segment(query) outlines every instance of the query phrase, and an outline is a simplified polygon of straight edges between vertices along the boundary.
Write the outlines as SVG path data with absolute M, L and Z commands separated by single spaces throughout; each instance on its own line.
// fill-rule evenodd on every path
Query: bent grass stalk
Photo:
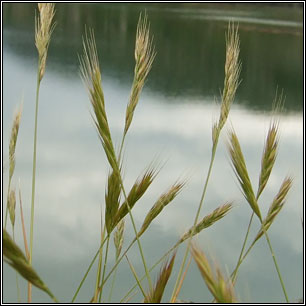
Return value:
M 236 92 L 240 82 L 239 79 L 241 68 L 241 64 L 239 61 L 240 44 L 238 32 L 238 27 L 235 27 L 234 24 L 229 24 L 226 39 L 226 48 L 225 73 L 224 86 L 222 96 L 221 107 L 219 121 L 213 125 L 212 134 L 213 145 L 212 150 L 211 158 L 203 190 L 194 222 L 194 228 L 197 223 L 204 200 L 213 165 L 220 134 L 222 129 L 225 124 L 228 117 L 231 105 L 234 100 Z M 171 300 L 173 299 L 178 287 L 188 255 L 191 244 L 191 239 L 189 239 L 185 253 L 172 294 Z

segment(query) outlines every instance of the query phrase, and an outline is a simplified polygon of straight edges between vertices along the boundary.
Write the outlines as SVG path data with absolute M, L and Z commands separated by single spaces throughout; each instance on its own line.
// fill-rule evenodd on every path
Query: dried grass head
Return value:
M 36 17 L 35 30 L 35 44 L 38 51 L 39 57 L 39 78 L 40 82 L 43 77 L 45 70 L 47 54 L 51 36 L 55 26 L 55 23 L 53 23 L 53 19 L 55 14 L 55 3 L 38 3 L 38 7 L 39 13 L 38 17 Z

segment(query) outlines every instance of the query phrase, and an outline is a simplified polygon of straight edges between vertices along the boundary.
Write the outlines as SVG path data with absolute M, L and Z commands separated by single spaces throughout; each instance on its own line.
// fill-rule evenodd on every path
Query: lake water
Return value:
M 251 212 L 240 191 L 226 149 L 227 134 L 231 123 L 237 132 L 255 190 L 257 185 L 264 140 L 270 123 L 270 112 L 276 91 L 283 91 L 286 98 L 284 111 L 280 116 L 280 145 L 277 161 L 268 184 L 259 202 L 264 215 L 286 175 L 293 175 L 294 183 L 286 204 L 269 231 L 270 236 L 291 302 L 303 298 L 303 184 L 303 28 L 302 9 L 295 7 L 208 4 L 187 5 L 181 4 L 58 4 L 56 6 L 56 28 L 52 37 L 48 56 L 46 73 L 41 85 L 39 111 L 33 265 L 60 301 L 69 302 L 99 245 L 100 225 L 100 207 L 104 205 L 104 192 L 109 168 L 90 115 L 90 104 L 79 74 L 78 54 L 82 53 L 82 38 L 85 24 L 94 28 L 102 70 L 103 86 L 110 126 L 115 144 L 119 145 L 122 133 L 126 106 L 133 78 L 135 30 L 140 12 L 147 11 L 157 55 L 134 116 L 125 147 L 124 182 L 128 190 L 151 161 L 155 160 L 164 165 L 151 187 L 133 210 L 137 228 L 141 226 L 144 217 L 159 195 L 178 179 L 188 177 L 188 183 L 182 192 L 160 215 L 141 239 L 149 267 L 156 262 L 193 223 L 207 171 L 211 152 L 211 126 L 219 114 L 218 100 L 223 86 L 225 50 L 225 33 L 229 19 L 238 22 L 241 43 L 242 81 L 230 114 L 230 123 L 225 126 L 220 141 L 201 217 L 227 201 L 234 201 L 234 209 L 223 219 L 203 232 L 195 239 L 198 245 L 221 266 L 225 274 L 231 273 L 237 261 Z M 16 153 L 16 167 L 13 185 L 17 187 L 20 179 L 26 225 L 29 229 L 30 210 L 33 137 L 37 58 L 34 42 L 34 4 L 3 4 L 3 153 L 4 165 L 8 159 L 8 143 L 14 110 L 23 98 L 23 112 Z M 236 289 L 239 302 L 284 302 L 284 298 L 266 241 L 261 238 L 240 268 Z M 179 296 L 183 301 L 211 302 L 211 296 L 193 261 Z M 119 301 L 134 283 L 134 278 L 125 262 L 119 266 L 113 301 Z M 17 302 L 15 272 L 4 263 L 3 282 L 3 302 Z M 96 269 L 92 270 L 76 301 L 87 302 L 93 295 Z M 143 270 L 138 250 L 135 246 L 129 253 L 129 258 L 140 276 Z M 50 302 L 49 298 L 39 290 L 33 289 L 33 302 Z M 23 246 L 18 208 L 15 230 L 18 244 Z M 166 290 L 164 302 L 169 300 L 176 277 L 174 272 Z M 124 247 L 134 237 L 131 225 L 127 222 Z M 178 271 L 184 250 L 180 247 L 173 272 Z M 3 200 L 5 204 L 8 176 L 7 169 L 4 173 Z M 256 221 L 252 227 L 251 238 L 257 233 L 260 224 Z M 26 283 L 21 281 L 22 298 L 26 301 Z M 131 301 L 142 301 L 139 292 Z M 151 273 L 155 281 L 158 274 L 158 268 Z M 110 264 L 114 260 L 111 247 Z

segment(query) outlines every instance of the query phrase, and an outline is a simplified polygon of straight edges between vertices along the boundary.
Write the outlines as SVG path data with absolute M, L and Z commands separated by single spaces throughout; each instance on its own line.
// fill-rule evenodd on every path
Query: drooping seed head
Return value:
M 31 265 L 21 250 L 3 227 L 3 255 L 4 261 L 17 271 L 21 275 L 27 280 L 35 286 L 44 291 L 52 298 L 54 298 L 54 296 L 43 281 L 41 279 Z

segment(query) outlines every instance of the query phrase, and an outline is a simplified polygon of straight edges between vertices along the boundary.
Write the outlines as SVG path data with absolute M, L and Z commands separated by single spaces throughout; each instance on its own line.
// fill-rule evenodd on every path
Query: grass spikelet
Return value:
M 18 135 L 19 130 L 22 111 L 22 103 L 21 105 L 15 114 L 14 117 L 11 133 L 9 145 L 9 180 L 8 187 L 7 200 L 7 204 L 5 218 L 5 228 L 6 226 L 9 207 L 10 195 L 10 189 L 11 183 L 15 168 L 15 163 L 16 165 L 15 158 L 15 153 Z
M 152 43 L 153 39 L 150 38 L 150 34 L 148 20 L 145 14 L 143 18 L 140 14 L 140 16 L 137 27 L 136 39 L 135 46 L 135 63 L 134 78 L 133 82 L 129 101 L 127 106 L 126 113 L 126 118 L 125 123 L 124 134 L 126 134 L 129 128 L 132 121 L 135 109 L 138 103 L 139 97 L 145 82 L 145 80 L 150 70 L 155 57 L 154 47 Z
M 117 225 L 117 228 L 114 234 L 114 243 L 116 250 L 116 259 L 118 259 L 121 253 L 122 248 L 124 239 L 124 234 L 125 222 L 123 218 Z
M 237 178 L 242 189 L 243 194 L 249 204 L 254 212 L 259 218 L 262 221 L 261 213 L 260 212 L 249 177 L 244 158 L 237 136 L 233 130 L 229 135 L 230 141 L 228 145 L 228 149 L 234 169 Z
M 276 159 L 278 146 L 278 123 L 276 122 L 271 122 L 270 126 L 266 140 L 262 157 L 261 166 L 261 173 L 260 173 L 258 189 L 257 196 L 256 198 L 258 199 L 265 187 L 267 183 L 269 178 Z
M 18 135 L 19 130 L 20 122 L 22 111 L 22 106 L 20 106 L 20 107 L 14 116 L 13 124 L 12 126 L 10 139 L 9 148 L 9 179 L 11 179 L 13 175 L 15 167 L 15 152 Z
M 154 219 L 158 216 L 165 206 L 167 206 L 178 194 L 181 190 L 185 184 L 185 182 L 178 182 L 171 186 L 166 192 L 162 194 L 152 207 L 148 213 L 138 234 L 138 236 L 142 235 L 149 226 Z
M 175 252 L 169 262 L 165 264 L 163 268 L 162 268 L 157 281 L 152 292 L 149 293 L 144 300 L 144 303 L 161 303 L 161 300 L 166 286 L 169 279 L 170 278 L 174 263 L 176 254 Z
M 120 207 L 116 215 L 115 220 L 115 225 L 126 216 L 129 210 L 128 209 L 128 204 L 131 210 L 132 209 L 136 203 L 144 194 L 153 181 L 156 176 L 157 172 L 154 168 L 149 168 L 140 179 L 138 178 L 131 189 L 129 193 L 127 199 L 127 203 L 125 200 L 123 203 Z
M 110 175 L 108 177 L 108 183 L 107 190 L 105 194 L 105 221 L 106 227 L 108 234 L 110 234 L 115 226 L 115 217 L 119 207 L 121 188 L 119 175 L 116 171 L 112 171 Z
M 14 228 L 15 222 L 15 215 L 16 199 L 15 190 L 11 190 L 10 192 L 8 204 L 8 207 L 10 218 L 11 223 L 13 228 Z
M 212 225 L 217 221 L 224 217 L 232 208 L 232 203 L 227 203 L 221 206 L 220 206 L 211 213 L 203 218 L 195 227 L 191 228 L 181 237 L 180 242 L 181 243 L 192 236 L 193 236 L 199 233 L 204 229 L 211 226 Z
M 80 66 L 81 76 L 86 87 L 88 91 L 90 100 L 93 108 L 94 114 L 93 119 L 95 123 L 98 133 L 100 139 L 108 160 L 110 164 L 114 171 L 118 171 L 116 161 L 116 157 L 115 152 L 112 141 L 108 122 L 105 107 L 104 96 L 102 87 L 101 82 L 101 73 L 99 65 L 99 61 L 97 51 L 93 29 L 89 30 L 89 35 L 86 31 L 85 38 L 83 41 L 83 55 L 80 59 Z
M 239 79 L 241 68 L 241 64 L 239 61 L 240 44 L 238 32 L 238 26 L 235 27 L 233 23 L 228 25 L 228 31 L 226 37 L 226 49 L 225 72 L 224 87 L 223 89 L 221 107 L 219 120 L 218 125 L 218 130 L 221 131 L 228 117 L 231 105 L 234 99 L 237 89 L 239 85 Z
M 38 3 L 39 16 L 36 17 L 35 30 L 35 44 L 38 51 L 39 57 L 39 81 L 41 81 L 43 77 L 45 70 L 47 55 L 49 45 L 52 33 L 54 29 L 55 25 L 52 21 L 55 14 L 54 6 L 56 6 L 52 3 Z
M 20 249 L 15 243 L 5 229 L 3 229 L 3 249 L 4 261 L 12 267 L 21 275 L 35 286 L 40 289 L 44 291 L 56 302 L 58 302 L 54 296 L 29 263 L 29 262 L 23 253 Z
M 254 240 L 253 244 L 254 243 L 264 234 L 264 230 L 267 231 L 272 224 L 276 216 L 278 215 L 285 203 L 287 195 L 292 185 L 292 178 L 288 177 L 286 177 L 281 186 L 279 191 L 273 200 L 268 211 L 266 218 L 262 221 L 262 226 Z
M 191 252 L 194 259 L 208 288 L 216 300 L 217 303 L 235 303 L 236 299 L 233 286 L 230 280 L 226 281 L 219 268 L 217 266 L 215 275 L 204 253 L 197 248 L 193 244 Z

